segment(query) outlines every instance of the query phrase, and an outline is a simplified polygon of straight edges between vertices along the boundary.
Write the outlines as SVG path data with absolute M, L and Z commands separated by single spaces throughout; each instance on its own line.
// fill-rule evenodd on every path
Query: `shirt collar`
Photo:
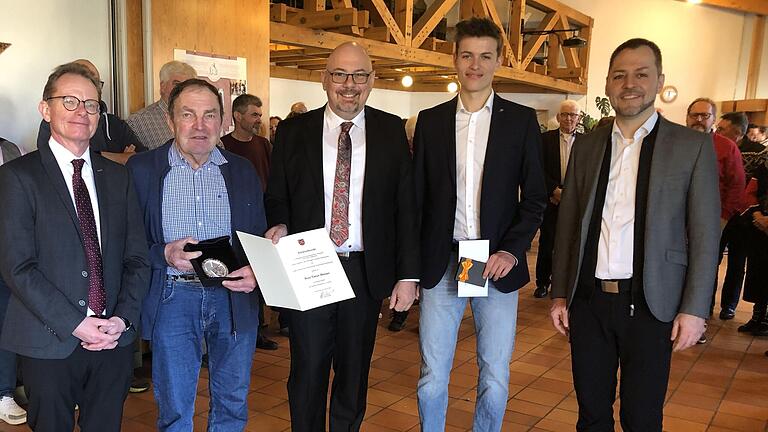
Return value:
M 654 111 L 653 113 L 634 134 L 633 139 L 635 142 L 647 136 L 652 130 L 658 120 L 659 116 L 657 111 Z M 618 139 L 622 140 L 626 139 L 623 135 L 616 121 L 613 122 L 612 136 Z
M 333 130 L 340 127 L 343 122 L 351 121 L 354 125 L 354 126 L 359 128 L 364 129 L 365 125 L 365 109 L 361 110 L 352 120 L 346 120 L 337 115 L 327 104 L 324 111 L 324 120 L 327 130 Z
M 168 157 L 169 165 L 172 167 L 177 166 L 190 165 L 182 156 L 178 150 L 176 145 L 176 141 L 174 140 L 169 150 Z M 204 166 L 210 163 L 220 166 L 228 162 L 217 146 L 215 146 L 212 151 L 207 161 L 202 165 Z
M 493 102 L 495 93 L 492 89 L 489 95 L 480 111 L 483 110 L 487 110 L 488 112 L 492 112 Z M 462 112 L 468 114 L 473 114 L 466 110 L 461 99 L 460 95 L 456 97 L 458 98 L 457 108 L 457 114 Z
M 83 159 L 86 165 L 92 168 L 91 157 L 89 148 L 79 157 L 75 155 L 68 149 L 51 137 L 49 140 L 49 147 L 57 162 L 61 166 L 73 166 L 71 162 L 74 159 Z

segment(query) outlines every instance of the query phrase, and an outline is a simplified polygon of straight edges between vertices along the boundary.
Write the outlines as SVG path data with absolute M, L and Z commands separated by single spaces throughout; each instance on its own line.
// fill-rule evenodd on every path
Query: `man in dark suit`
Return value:
M 290 333 L 291 367 L 288 387 L 292 431 L 325 431 L 327 388 L 330 368 L 333 363 L 334 376 L 331 394 L 330 431 L 358 431 L 365 413 L 369 368 L 375 340 L 377 321 L 382 299 L 390 295 L 390 309 L 407 310 L 416 298 L 416 279 L 418 275 L 418 238 L 410 156 L 402 121 L 396 116 L 364 106 L 375 80 L 370 59 L 362 47 L 355 43 L 343 43 L 329 55 L 322 82 L 328 98 L 327 106 L 280 122 L 277 132 L 266 199 L 268 230 L 265 236 L 276 242 L 285 235 L 323 227 L 328 231 L 355 294 L 355 298 L 303 312 L 291 311 Z
M 458 241 L 484 239 L 489 240 L 489 256 L 483 277 L 489 278 L 487 297 L 472 297 L 471 304 L 476 326 L 479 381 L 474 423 L 474 430 L 497 431 L 501 429 L 508 393 L 509 364 L 514 344 L 518 295 L 517 290 L 530 281 L 525 253 L 541 222 L 547 199 L 544 178 L 540 160 L 541 134 L 534 110 L 508 101 L 494 94 L 491 86 L 494 73 L 500 65 L 501 37 L 499 28 L 490 20 L 474 18 L 457 24 L 456 29 L 454 62 L 461 87 L 458 97 L 420 113 L 414 137 L 417 202 L 421 211 L 421 268 L 420 339 L 422 359 L 421 375 L 418 386 L 418 400 L 422 431 L 444 431 L 448 399 L 448 384 L 459 327 L 468 298 L 458 296 L 456 279 Z
M 0 228 L 0 244 L 8 253 L 0 254 L 0 270 L 12 293 L 0 342 L 3 348 L 20 354 L 24 383 L 29 396 L 28 423 L 35 431 L 60 431 L 74 429 L 74 405 L 80 405 L 78 423 L 82 431 L 120 431 L 123 404 L 129 388 L 133 344 L 137 334 L 132 323 L 138 322 L 140 304 L 148 283 L 149 267 L 139 208 L 127 170 L 90 150 L 89 141 L 96 130 L 99 118 L 100 87 L 90 72 L 81 65 L 71 63 L 60 66 L 49 76 L 38 109 L 51 126 L 51 139 L 38 141 L 38 150 L 0 167 L 0 216 L 4 222 Z
M 671 353 L 694 345 L 704 330 L 704 320 L 708 316 L 718 251 L 720 214 L 717 165 L 710 136 L 665 120 L 655 110 L 654 101 L 664 82 L 660 49 L 654 43 L 644 39 L 630 39 L 619 46 L 611 56 L 605 90 L 617 115 L 614 123 L 577 139 L 572 150 L 559 211 L 553 267 L 551 318 L 558 331 L 570 337 L 574 384 L 579 407 L 577 431 L 606 431 L 614 429 L 613 408 L 616 391 L 617 366 L 621 368 L 621 422 L 623 430 L 661 432 L 664 400 L 668 382 Z
M 557 210 L 560 202 L 562 191 L 562 186 L 573 142 L 580 134 L 575 131 L 581 117 L 581 112 L 578 104 L 572 100 L 566 100 L 561 103 L 556 118 L 559 124 L 559 128 L 542 134 L 542 164 L 544 169 L 547 191 L 549 199 L 540 230 L 539 242 L 536 265 L 536 288 L 533 295 L 538 298 L 543 298 L 547 296 L 552 274 L 552 254 L 554 246 L 555 228 L 557 217 Z

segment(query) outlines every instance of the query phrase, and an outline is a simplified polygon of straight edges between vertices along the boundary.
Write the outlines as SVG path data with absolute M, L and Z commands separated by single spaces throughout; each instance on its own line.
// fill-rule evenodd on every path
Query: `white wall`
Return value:
M 110 62 L 109 2 L 90 0 L 38 0 L 31 2 L 0 0 L 0 41 L 13 44 L 0 55 L 0 69 L 2 73 L 0 81 L 0 136 L 18 144 L 26 151 L 34 149 L 39 124 L 41 117 L 37 109 L 47 77 L 55 66 L 80 58 L 89 58 L 99 70 L 105 83 L 104 98 L 110 105 Z

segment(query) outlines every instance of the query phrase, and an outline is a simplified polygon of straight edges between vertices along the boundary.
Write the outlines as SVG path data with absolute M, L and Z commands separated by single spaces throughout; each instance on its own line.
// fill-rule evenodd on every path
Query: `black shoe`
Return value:
M 534 297 L 539 298 L 543 298 L 547 296 L 548 292 L 548 288 L 545 284 L 544 286 L 537 286 L 537 287 L 534 292 Z
M 765 321 L 761 321 L 757 326 L 751 333 L 755 336 L 768 336 L 768 322 Z
M 278 350 L 278 343 L 265 337 L 266 336 L 259 335 L 257 339 L 256 347 L 259 349 L 268 350 Z
M 387 329 L 394 332 L 398 332 L 404 329 L 408 315 L 408 311 L 399 312 L 397 311 L 393 311 L 392 315 L 392 319 Z
M 756 329 L 760 326 L 760 322 L 758 320 L 752 319 L 746 323 L 738 327 L 737 331 L 740 332 L 750 333 Z
M 720 311 L 719 315 L 719 319 L 722 320 L 730 320 L 734 318 L 735 316 L 735 311 L 729 308 L 725 308 Z
M 129 393 L 141 393 L 147 391 L 150 387 L 150 381 L 145 378 L 139 378 L 135 376 L 132 379 L 129 389 Z

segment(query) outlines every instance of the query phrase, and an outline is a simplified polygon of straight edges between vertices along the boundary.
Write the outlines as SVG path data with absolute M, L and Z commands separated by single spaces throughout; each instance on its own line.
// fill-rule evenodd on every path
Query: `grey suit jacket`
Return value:
M 717 165 L 711 136 L 672 123 L 659 116 L 659 127 L 652 158 L 646 214 L 643 279 L 644 292 L 650 310 L 657 319 L 666 322 L 672 321 L 679 312 L 706 318 L 709 313 L 712 289 L 715 280 L 720 233 L 719 222 L 720 209 Z M 607 126 L 576 139 L 572 150 L 558 217 L 553 266 L 552 298 L 567 298 L 569 307 L 578 282 L 602 158 L 613 126 Z
M 72 333 L 86 316 L 88 293 L 88 270 L 76 211 L 63 176 L 46 141 L 38 141 L 38 150 L 0 166 L 0 248 L 0 271 L 11 292 L 0 341 L 1 348 L 30 357 L 44 359 L 62 359 L 70 355 L 80 342 Z M 99 210 L 104 285 L 106 292 L 106 312 L 108 316 L 119 316 L 138 324 L 140 304 L 149 283 L 149 264 L 141 214 L 129 175 L 126 168 L 91 152 Z M 119 338 L 120 347 L 129 344 L 136 338 L 136 330 L 130 330 Z

